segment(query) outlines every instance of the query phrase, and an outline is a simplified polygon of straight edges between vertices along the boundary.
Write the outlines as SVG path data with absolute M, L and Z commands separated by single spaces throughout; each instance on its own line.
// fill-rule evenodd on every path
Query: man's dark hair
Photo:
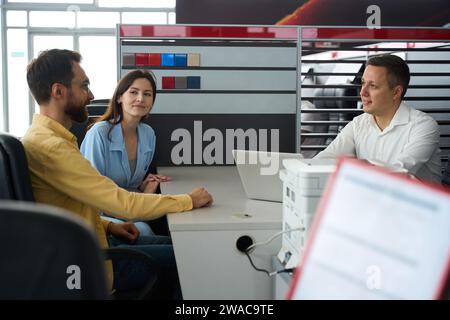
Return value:
M 410 73 L 409 68 L 406 62 L 401 58 L 397 56 L 388 54 L 383 55 L 375 56 L 368 59 L 366 65 L 370 65 L 375 66 L 382 67 L 386 68 L 388 74 L 388 78 L 389 86 L 392 88 L 398 85 L 402 86 L 403 90 L 401 98 L 405 96 L 410 79 Z
M 74 62 L 80 63 L 81 59 L 81 55 L 77 52 L 69 50 L 52 49 L 41 52 L 37 58 L 32 60 L 27 67 L 27 81 L 31 92 L 36 100 L 39 104 L 48 102 L 51 94 L 51 88 L 54 83 L 60 83 L 67 87 L 71 87 L 71 82 L 74 76 L 72 68 Z

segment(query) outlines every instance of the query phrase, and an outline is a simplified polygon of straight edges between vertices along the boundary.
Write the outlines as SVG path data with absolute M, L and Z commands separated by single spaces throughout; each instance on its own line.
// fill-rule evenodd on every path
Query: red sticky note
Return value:
M 175 87 L 175 77 L 171 77 L 163 76 L 162 79 L 162 89 L 174 89 Z
M 146 53 L 135 53 L 135 60 L 136 66 L 147 66 L 148 64 L 148 54 Z
M 151 66 L 161 66 L 161 54 L 159 53 L 151 53 L 149 54 L 148 55 L 148 65 Z

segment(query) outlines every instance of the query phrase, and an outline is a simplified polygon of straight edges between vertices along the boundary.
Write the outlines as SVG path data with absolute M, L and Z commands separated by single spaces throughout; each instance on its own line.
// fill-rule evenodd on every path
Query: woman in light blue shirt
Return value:
M 143 122 L 153 107 L 156 95 L 156 84 L 153 75 L 147 71 L 141 70 L 134 70 L 125 75 L 119 82 L 107 110 L 88 131 L 80 148 L 82 153 L 101 174 L 112 179 L 121 187 L 134 192 L 154 193 L 160 182 L 169 181 L 169 177 L 158 175 L 146 175 L 155 151 L 155 134 L 152 128 Z M 143 221 L 135 223 L 142 236 L 147 236 L 153 234 L 149 225 Z M 122 221 L 104 215 L 104 218 L 117 222 Z
M 154 77 L 148 71 L 136 70 L 130 72 L 120 80 L 111 99 L 107 111 L 87 133 L 81 146 L 81 152 L 99 172 L 115 181 L 119 186 L 128 190 L 147 193 L 154 193 L 160 182 L 169 180 L 167 176 L 153 175 L 146 175 L 155 152 L 155 135 L 153 129 L 143 122 L 153 107 L 156 95 L 156 85 Z M 130 232 L 135 235 L 139 230 L 139 236 L 133 244 L 133 249 L 138 250 L 150 255 L 154 260 L 158 274 L 158 285 L 154 295 L 160 299 L 170 298 L 177 299 L 182 298 L 174 253 L 170 237 L 154 235 L 146 222 L 135 222 L 137 228 L 130 228 Z M 154 272 L 141 262 L 131 259 L 113 259 L 113 263 L 115 287 L 124 290 L 139 288 L 148 278 L 150 272 Z M 124 242 L 117 238 L 109 236 L 109 245 L 113 247 L 128 247 L 130 243 Z M 119 223 L 122 221 L 104 216 L 102 217 Z

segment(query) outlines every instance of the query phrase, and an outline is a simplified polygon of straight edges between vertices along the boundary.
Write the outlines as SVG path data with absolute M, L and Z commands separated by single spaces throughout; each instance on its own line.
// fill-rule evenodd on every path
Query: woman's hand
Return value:
M 162 175 L 157 175 L 149 174 L 144 180 L 140 186 L 139 189 L 144 193 L 155 193 L 156 190 L 160 182 L 166 182 L 171 180 L 170 177 Z
M 158 175 L 150 174 L 146 177 L 149 178 L 152 180 L 154 180 L 160 182 L 166 182 L 171 180 L 171 178 L 167 176 L 163 175 Z

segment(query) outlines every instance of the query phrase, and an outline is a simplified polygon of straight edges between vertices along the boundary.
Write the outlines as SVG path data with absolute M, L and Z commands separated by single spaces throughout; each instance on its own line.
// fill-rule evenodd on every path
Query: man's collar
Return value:
M 388 127 L 395 127 L 393 126 L 407 124 L 409 120 L 409 108 L 402 102 L 401 101 L 400 105 L 391 121 Z
M 402 102 L 401 102 L 396 112 L 391 120 L 389 124 L 382 132 L 386 132 L 389 131 L 396 126 L 401 125 L 407 124 L 409 120 L 409 114 L 410 112 L 408 107 Z M 376 121 L 374 116 L 372 114 L 371 119 L 371 121 L 372 125 L 379 129 L 379 128 Z
M 51 118 L 44 115 L 38 114 L 34 114 L 33 117 L 32 123 L 34 124 L 38 124 L 46 127 L 55 132 L 56 135 L 61 137 L 67 140 L 72 142 L 76 142 L 77 138 L 59 122 Z

